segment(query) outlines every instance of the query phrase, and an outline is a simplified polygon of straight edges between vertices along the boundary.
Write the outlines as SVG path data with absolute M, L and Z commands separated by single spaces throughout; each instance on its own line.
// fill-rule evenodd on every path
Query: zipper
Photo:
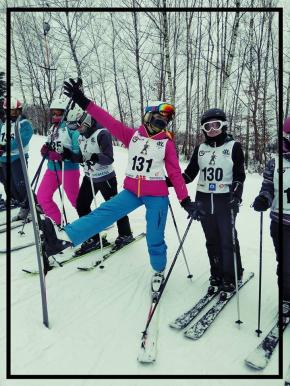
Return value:
M 211 214 L 214 214 L 214 206 L 213 193 L 211 193 Z
M 141 178 L 142 177 L 138 176 L 138 184 L 137 193 L 137 197 L 140 197 L 141 185 Z

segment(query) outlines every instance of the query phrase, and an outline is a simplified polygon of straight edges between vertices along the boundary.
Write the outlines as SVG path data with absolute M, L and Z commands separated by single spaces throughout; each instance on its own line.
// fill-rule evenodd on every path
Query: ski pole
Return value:
M 64 219 L 64 160 L 62 160 L 61 163 L 62 177 L 62 181 L 61 196 L 62 202 L 61 200 L 62 205 L 61 216 L 61 228 L 63 227 Z
M 149 327 L 150 323 L 158 305 L 164 290 L 172 271 L 177 259 L 180 252 L 182 248 L 187 235 L 193 220 L 193 218 L 191 218 L 188 224 L 184 234 L 177 251 L 174 257 L 171 265 L 167 275 L 163 283 L 160 288 L 160 293 L 155 303 L 155 307 L 154 308 L 150 314 L 147 320 L 146 327 L 145 325 L 145 329 L 143 332 L 143 337 L 147 335 L 147 331 Z
M 43 156 L 41 161 L 35 174 L 32 180 L 31 185 L 32 188 L 34 191 L 35 192 L 38 182 L 41 171 L 43 165 L 45 160 L 45 156 Z M 33 185 L 35 181 L 35 185 L 34 189 L 33 189 Z
M 172 207 L 170 201 L 169 202 L 169 209 L 170 207 L 171 214 L 175 228 L 178 238 L 180 244 L 181 243 L 181 239 L 176 222 Z M 188 264 L 183 247 L 182 248 L 182 252 L 183 256 L 186 266 L 188 274 L 187 278 L 188 278 L 192 279 L 193 275 L 190 272 Z
M 235 322 L 239 325 L 243 323 L 240 318 L 240 312 L 239 293 L 238 283 L 237 266 L 237 261 L 236 246 L 235 227 L 235 220 L 234 211 L 232 207 L 231 209 L 231 216 L 232 234 L 233 252 L 234 260 L 234 264 L 235 280 L 236 290 L 237 308 L 238 320 Z
M 58 187 L 58 191 L 60 196 L 61 202 L 62 200 L 62 196 L 60 187 L 60 183 L 56 167 L 56 165 L 55 161 L 53 162 L 54 168 L 54 169 L 57 181 Z M 63 206 L 63 212 L 66 225 L 68 224 L 67 218 L 66 215 L 65 209 Z
M 91 186 L 91 188 L 93 196 L 95 208 L 96 210 L 97 206 L 95 190 L 93 182 L 92 175 L 91 171 L 89 169 L 89 174 Z M 103 262 L 103 245 L 102 236 L 101 232 L 99 232 L 99 236 L 101 249 L 101 258 Z
M 24 153 L 23 149 L 23 145 L 20 133 L 19 127 L 19 123 L 20 117 L 18 117 L 15 124 L 15 132 L 16 140 L 18 144 L 20 158 L 25 181 L 30 210 L 31 211 L 33 227 L 36 245 L 36 249 L 38 266 L 39 270 L 40 286 L 41 294 L 42 308 L 43 322 L 46 327 L 49 328 L 48 309 L 47 304 L 46 287 L 44 274 L 43 269 L 45 258 L 43 254 L 42 244 L 40 234 L 40 222 L 38 222 L 38 218 L 30 182 Z
M 260 328 L 261 307 L 261 297 L 262 277 L 262 248 L 263 228 L 263 212 L 260 212 L 260 247 L 259 256 L 260 260 L 259 265 L 259 286 L 258 305 L 258 326 L 256 331 L 258 336 L 259 337 L 262 332 L 262 331 Z

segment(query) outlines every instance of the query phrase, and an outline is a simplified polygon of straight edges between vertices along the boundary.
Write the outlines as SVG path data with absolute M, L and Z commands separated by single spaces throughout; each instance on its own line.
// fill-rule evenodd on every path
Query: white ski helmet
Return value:
M 50 109 L 51 110 L 53 109 L 58 110 L 65 110 L 67 106 L 68 102 L 67 100 L 61 99 L 55 99 L 51 102 Z
M 21 102 L 17 99 L 13 97 L 12 97 L 10 101 L 10 108 L 13 109 L 22 109 L 22 107 L 23 107 Z M 3 105 L 3 109 L 7 110 L 7 98 L 5 98 L 4 101 Z
M 74 108 L 74 109 L 69 110 L 68 114 L 67 115 L 67 122 L 76 122 L 80 117 L 83 113 L 84 112 L 82 108 L 76 105 Z

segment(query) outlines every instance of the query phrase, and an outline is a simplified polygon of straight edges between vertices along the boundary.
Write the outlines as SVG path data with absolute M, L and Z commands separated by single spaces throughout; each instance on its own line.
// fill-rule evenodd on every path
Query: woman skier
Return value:
M 166 263 L 166 251 L 167 247 L 164 239 L 164 235 L 168 206 L 168 190 L 165 179 L 164 166 L 172 181 L 178 198 L 182 206 L 192 218 L 199 219 L 200 211 L 197 203 L 191 202 L 186 186 L 182 177 L 173 141 L 167 128 L 175 113 L 175 107 L 166 103 L 159 103 L 147 107 L 144 116 L 144 122 L 137 131 L 127 126 L 114 118 L 107 112 L 93 102 L 86 98 L 80 88 L 81 81 L 70 80 L 64 83 L 64 93 L 71 98 L 84 110 L 88 113 L 101 125 L 105 127 L 129 149 L 129 157 L 124 184 L 124 190 L 100 205 L 97 209 L 68 225 L 64 229 L 67 238 L 67 242 L 57 239 L 54 227 L 48 219 L 45 220 L 45 244 L 47 255 L 52 255 L 67 247 L 72 242 L 74 246 L 83 242 L 132 211 L 143 205 L 146 207 L 146 237 L 150 262 L 154 272 L 152 280 L 152 290 L 157 292 L 163 280 Z
M 79 217 L 85 216 L 91 212 L 90 208 L 95 194 L 100 192 L 106 201 L 117 194 L 117 181 L 115 172 L 113 166 L 114 159 L 113 154 L 112 138 L 110 133 L 100 125 L 88 114 L 84 112 L 83 114 L 79 114 L 76 124 L 76 128 L 80 134 L 78 140 L 80 150 L 77 154 L 65 147 L 62 154 L 64 159 L 68 159 L 72 161 L 81 163 L 84 169 L 85 175 L 82 182 L 77 199 L 76 207 Z M 125 216 L 117 221 L 118 232 L 119 234 L 115 242 L 116 249 L 133 241 L 133 239 L 130 226 L 128 216 Z M 99 234 L 96 234 L 82 244 L 81 247 L 77 253 L 82 254 L 86 253 L 92 250 L 100 248 L 100 239 Z M 107 239 L 103 239 L 104 246 Z M 94 190 L 92 192 L 92 183 Z
M 51 103 L 50 110 L 52 125 L 48 133 L 47 142 L 41 147 L 41 155 L 48 158 L 48 167 L 41 181 L 37 194 L 37 200 L 45 215 L 49 216 L 59 227 L 61 224 L 61 212 L 57 205 L 53 199 L 54 194 L 60 185 L 64 182 L 64 190 L 73 207 L 76 208 L 76 201 L 79 190 L 79 180 L 80 174 L 79 169 L 79 165 L 68 160 L 62 161 L 62 152 L 64 146 L 68 148 L 75 153 L 79 152 L 78 138 L 79 134 L 77 131 L 69 129 L 65 121 L 61 123 L 64 112 L 68 103 L 58 98 Z M 62 162 L 64 163 L 64 181 L 62 181 Z
M 277 271 L 277 276 L 279 273 L 279 262 L 281 259 L 281 255 L 283 256 L 281 269 L 283 288 L 282 287 L 283 310 L 283 316 L 290 318 L 290 116 L 285 121 L 283 127 L 283 151 L 282 155 L 283 167 L 283 187 L 282 191 L 283 197 L 283 215 L 282 220 L 283 224 L 282 228 L 283 236 L 283 242 L 282 251 L 280 250 L 279 237 L 279 163 L 277 158 L 272 158 L 267 164 L 263 174 L 263 182 L 259 194 L 255 199 L 253 205 L 254 210 L 260 212 L 265 211 L 269 208 L 271 208 L 270 216 L 271 220 L 270 231 L 276 254 L 276 259 L 278 264 Z M 278 276 L 278 285 L 281 281 Z
M 206 214 L 200 221 L 206 238 L 206 244 L 210 265 L 211 275 L 209 279 L 210 284 L 209 292 L 220 290 L 226 293 L 235 291 L 234 253 L 233 246 L 232 229 L 236 226 L 232 223 L 231 210 L 233 210 L 235 220 L 242 198 L 243 184 L 245 179 L 244 162 L 244 157 L 241 144 L 233 139 L 232 135 L 227 133 L 227 119 L 224 110 L 213 108 L 206 111 L 201 118 L 201 128 L 205 137 L 205 141 L 194 148 L 193 154 L 190 161 L 183 174 L 186 183 L 192 182 L 199 173 L 199 179 L 197 184 L 196 201 L 201 202 Z M 242 276 L 242 268 L 239 244 L 236 229 L 234 229 L 236 250 L 238 281 Z M 168 186 L 172 186 L 169 175 Z

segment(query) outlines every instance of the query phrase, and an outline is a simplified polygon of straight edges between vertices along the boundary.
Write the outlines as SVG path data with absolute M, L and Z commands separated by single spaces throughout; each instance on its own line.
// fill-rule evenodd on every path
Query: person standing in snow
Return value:
M 25 181 L 20 158 L 19 153 L 18 144 L 15 137 L 15 123 L 18 117 L 20 117 L 19 124 L 19 129 L 26 160 L 28 163 L 29 153 L 28 155 L 29 147 L 29 143 L 33 134 L 33 128 L 30 122 L 22 113 L 22 103 L 18 100 L 14 98 L 11 98 L 10 106 L 11 126 L 10 140 L 11 160 L 10 171 L 11 169 L 10 180 L 10 184 L 11 198 L 21 204 L 21 208 L 16 216 L 12 217 L 12 221 L 23 220 L 29 216 L 29 204 L 25 185 Z M 7 136 L 7 120 L 1 127 L 0 147 L 1 179 L 4 185 L 5 192 L 8 192 L 7 185 L 8 180 L 7 175 L 7 156 L 6 147 L 8 139 Z M 7 99 L 5 99 L 3 106 L 4 110 L 7 110 Z
M 242 201 L 243 184 L 245 179 L 244 156 L 241 144 L 233 139 L 232 135 L 227 133 L 228 122 L 224 110 L 213 108 L 206 111 L 201 118 L 201 128 L 205 137 L 205 141 L 194 148 L 193 154 L 190 161 L 183 174 L 184 180 L 187 184 L 193 181 L 199 173 L 199 179 L 197 184 L 196 201 L 201 202 L 206 214 L 200 221 L 205 235 L 211 275 L 209 279 L 210 284 L 209 292 L 216 291 L 216 287 L 225 292 L 231 292 L 235 290 L 234 255 L 232 233 L 231 209 L 234 213 L 235 219 Z M 239 243 L 235 228 L 235 237 L 238 281 L 242 278 L 242 267 Z M 173 186 L 169 175 L 168 185 Z
M 62 154 L 64 159 L 68 159 L 72 161 L 81 163 L 84 169 L 85 175 L 82 182 L 77 199 L 76 207 L 79 217 L 85 216 L 91 212 L 90 207 L 94 198 L 93 193 L 97 194 L 99 190 L 106 202 L 117 194 L 117 180 L 113 165 L 114 160 L 113 153 L 112 137 L 108 130 L 99 125 L 89 114 L 83 112 L 78 118 L 76 127 L 79 133 L 78 142 L 81 151 L 77 154 L 65 147 Z M 118 232 L 119 234 L 114 245 L 118 248 L 131 242 L 133 238 L 128 217 L 127 215 L 117 221 Z M 98 233 L 82 244 L 79 252 L 83 253 L 100 248 L 100 237 Z M 92 191 L 91 182 L 91 178 L 94 188 L 94 192 Z M 107 241 L 104 238 L 103 243 Z
M 279 239 L 279 167 L 278 158 L 274 158 L 269 161 L 266 166 L 263 175 L 263 182 L 259 194 L 255 199 L 253 205 L 254 210 L 260 212 L 266 211 L 267 209 L 271 208 L 270 217 L 271 219 L 270 232 L 276 252 L 276 259 L 278 264 L 277 271 L 277 276 L 279 273 L 279 262 L 281 259 L 281 255 L 283 255 L 281 272 L 283 286 L 282 290 L 283 308 L 283 315 L 290 318 L 290 116 L 285 121 L 283 127 L 283 190 L 283 216 L 282 220 L 283 224 L 282 230 L 283 234 L 283 247 L 282 251 L 280 250 Z M 278 284 L 281 282 L 278 276 Z
M 152 280 L 152 291 L 158 290 L 164 278 L 164 272 L 166 265 L 166 251 L 167 247 L 164 239 L 164 235 L 168 206 L 168 190 L 165 179 L 164 166 L 171 179 L 180 203 L 192 218 L 199 219 L 200 213 L 198 204 L 191 201 L 180 170 L 174 144 L 167 128 L 175 113 L 175 107 L 169 104 L 158 102 L 147 107 L 144 116 L 144 122 L 137 131 L 127 126 L 114 118 L 107 112 L 86 97 L 80 88 L 81 80 L 64 82 L 64 93 L 71 98 L 84 110 L 88 113 L 101 125 L 106 128 L 129 149 L 129 157 L 124 184 L 124 190 L 102 204 L 88 215 L 84 216 L 65 227 L 63 236 L 67 236 L 67 243 L 57 239 L 55 230 L 50 221 L 46 219 L 46 251 L 48 256 L 54 254 L 67 247 L 70 242 L 75 246 L 86 240 L 142 205 L 146 206 L 146 238 L 150 262 L 154 272 Z
M 79 169 L 79 165 L 68 160 L 62 160 L 62 152 L 64 146 L 68 148 L 73 152 L 78 153 L 79 151 L 78 138 L 79 134 L 77 131 L 69 129 L 65 121 L 59 126 L 66 108 L 67 102 L 61 99 L 57 99 L 52 102 L 50 108 L 51 119 L 52 125 L 49 130 L 46 143 L 41 147 L 41 156 L 48 158 L 48 167 L 43 177 L 37 192 L 37 201 L 44 213 L 54 221 L 56 225 L 61 226 L 61 212 L 57 205 L 53 199 L 54 194 L 60 185 L 64 182 L 64 190 L 73 207 L 76 208 L 76 201 L 79 190 L 79 180 L 80 174 Z M 62 181 L 62 161 L 64 164 L 64 181 Z

